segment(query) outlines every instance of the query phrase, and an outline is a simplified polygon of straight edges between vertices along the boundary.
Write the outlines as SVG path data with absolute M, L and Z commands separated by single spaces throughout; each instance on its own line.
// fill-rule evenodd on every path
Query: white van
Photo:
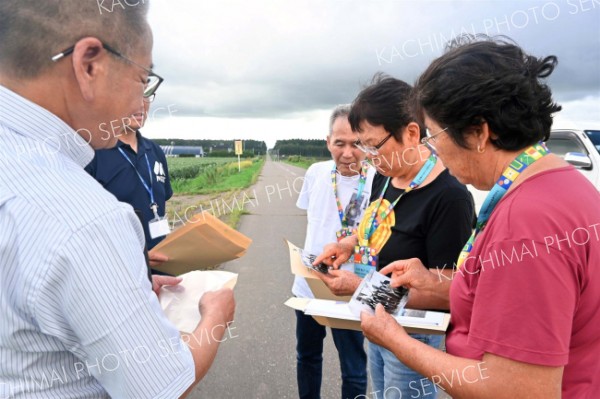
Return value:
M 574 166 L 600 191 L 600 130 L 587 130 L 583 131 L 575 129 L 559 129 L 551 131 L 550 139 L 546 143 L 551 152 L 561 157 L 566 161 Z M 488 192 L 478 190 L 468 184 L 467 187 L 474 197 L 476 211 L 479 212 Z
M 553 130 L 549 139 L 546 143 L 551 152 L 559 156 L 577 168 L 600 191 L 600 143 L 595 145 L 590 136 L 595 140 L 600 140 L 600 131 L 588 130 L 584 131 L 573 129 L 562 129 L 560 130 Z

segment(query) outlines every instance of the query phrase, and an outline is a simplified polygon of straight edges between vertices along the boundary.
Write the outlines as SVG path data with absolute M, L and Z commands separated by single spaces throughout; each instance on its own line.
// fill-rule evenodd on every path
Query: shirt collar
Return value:
M 136 136 L 138 144 L 138 155 L 146 152 L 150 150 L 151 149 L 151 145 L 150 141 L 142 136 L 140 131 L 138 129 L 136 132 Z M 119 140 L 118 139 L 117 146 L 118 147 L 132 148 L 129 145 Z M 140 151 L 141 148 L 145 149 L 143 150 L 145 151 Z
M 69 158 L 82 167 L 90 163 L 94 156 L 94 150 L 79 134 L 58 117 L 47 110 L 3 86 L 0 85 L 0 123 L 8 127 L 19 135 L 39 142 L 50 154 L 59 153 Z

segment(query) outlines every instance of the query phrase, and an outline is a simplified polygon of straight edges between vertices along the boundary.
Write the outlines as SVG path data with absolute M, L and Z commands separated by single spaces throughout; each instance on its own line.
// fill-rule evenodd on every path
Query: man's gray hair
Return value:
M 99 0 L 0 0 L 0 71 L 14 78 L 35 78 L 52 65 L 51 57 L 73 45 L 79 40 L 85 37 L 95 37 L 113 47 L 126 56 L 139 47 L 142 40 L 150 37 L 150 28 L 146 19 L 149 0 L 144 0 L 113 7 L 114 2 Z
M 341 117 L 345 117 L 347 118 L 350 112 L 351 106 L 350 104 L 342 104 L 344 105 L 339 105 L 333 110 L 331 115 L 330 118 L 329 128 L 329 132 L 328 137 L 329 135 L 330 137 L 333 132 L 333 126 L 336 120 Z

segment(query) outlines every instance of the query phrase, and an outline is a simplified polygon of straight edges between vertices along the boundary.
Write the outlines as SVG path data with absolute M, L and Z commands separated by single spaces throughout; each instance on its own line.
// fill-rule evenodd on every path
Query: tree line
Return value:
M 220 140 L 198 139 L 152 139 L 156 144 L 161 145 L 188 146 L 201 146 L 207 155 L 211 151 L 220 153 L 222 152 L 226 153 L 230 148 L 233 154 L 234 148 L 234 140 Z M 267 148 L 265 141 L 249 140 L 243 140 L 243 146 L 245 154 L 263 155 L 266 154 Z
M 314 139 L 291 139 L 287 140 L 277 140 L 273 149 L 273 150 L 278 151 L 279 155 L 284 155 L 288 156 L 293 155 L 298 155 L 308 157 L 329 157 L 329 152 L 326 145 L 326 140 Z

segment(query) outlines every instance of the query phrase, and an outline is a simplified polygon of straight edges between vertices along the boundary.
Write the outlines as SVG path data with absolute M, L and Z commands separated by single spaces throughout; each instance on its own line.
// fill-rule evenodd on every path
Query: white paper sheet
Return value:
M 165 286 L 161 287 L 159 298 L 160 305 L 167 317 L 181 332 L 192 333 L 196 328 L 201 319 L 199 308 L 199 302 L 202 296 L 205 292 L 214 291 L 227 287 L 233 289 L 237 281 L 237 274 L 224 271 L 193 271 L 182 275 L 183 281 L 179 284 L 175 286 Z
M 348 320 L 360 320 L 360 316 L 354 314 L 348 303 L 344 302 L 327 300 L 311 299 L 308 303 L 304 311 L 306 315 L 322 316 Z M 404 326 L 415 327 L 421 327 L 425 325 L 432 326 L 439 326 L 444 323 L 445 313 L 441 312 L 413 310 L 405 308 L 402 314 L 394 317 L 398 323 Z
M 312 299 L 308 304 L 305 310 L 305 314 L 310 315 L 323 316 L 351 320 L 360 320 L 360 317 L 355 316 L 350 309 L 347 302 L 326 300 L 316 299 Z
M 443 324 L 445 317 L 445 313 L 441 312 L 427 311 L 422 311 L 410 309 L 404 309 L 403 314 L 395 317 L 395 318 L 401 325 L 406 326 L 418 326 L 427 325 L 438 326 Z

